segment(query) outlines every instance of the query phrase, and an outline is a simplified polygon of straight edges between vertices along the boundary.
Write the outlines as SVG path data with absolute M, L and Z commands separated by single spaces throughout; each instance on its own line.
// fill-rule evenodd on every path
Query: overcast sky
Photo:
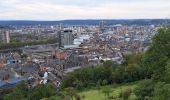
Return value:
M 170 0 L 0 0 L 0 20 L 55 20 L 76 19 L 135 19 L 154 18 L 170 18 Z

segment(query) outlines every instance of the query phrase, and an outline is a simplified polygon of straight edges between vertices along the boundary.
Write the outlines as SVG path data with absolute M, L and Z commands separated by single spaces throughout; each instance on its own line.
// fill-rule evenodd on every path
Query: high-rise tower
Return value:
M 99 24 L 99 32 L 102 33 L 105 31 L 105 22 L 103 21 L 102 20 Z
M 6 43 L 10 43 L 10 32 L 8 31 L 5 32 Z

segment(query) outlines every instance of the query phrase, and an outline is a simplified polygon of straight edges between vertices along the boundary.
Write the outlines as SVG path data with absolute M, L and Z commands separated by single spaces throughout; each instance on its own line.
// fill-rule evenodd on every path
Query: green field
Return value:
M 135 100 L 136 97 L 133 92 L 134 88 L 142 81 L 137 81 L 137 82 L 122 84 L 117 84 L 113 85 L 105 86 L 100 87 L 100 89 L 97 89 L 96 87 L 89 89 L 83 90 L 81 93 L 79 90 L 78 94 L 81 98 L 81 100 L 124 100 L 121 98 L 119 98 L 119 95 L 123 92 L 128 89 L 131 89 L 132 91 L 131 95 L 128 100 Z M 112 97 L 116 99 L 108 99 L 108 97 L 102 92 L 103 88 L 106 88 L 107 87 L 111 88 L 112 92 L 110 93 L 109 97 Z M 48 99 L 41 99 L 44 100 L 63 100 L 62 98 L 57 96 L 54 96 Z
M 93 89 L 84 91 L 79 93 L 80 97 L 81 95 L 81 100 L 108 100 L 104 93 L 102 92 L 102 88 L 106 88 L 105 87 L 101 87 L 101 89 Z M 112 97 L 114 97 L 117 99 L 115 100 L 120 100 L 122 99 L 118 98 L 120 93 L 128 89 L 132 89 L 133 92 L 133 90 L 137 85 L 137 84 L 141 82 L 136 82 L 134 83 L 125 84 L 119 85 L 111 85 L 109 86 L 112 90 L 114 92 L 110 93 L 111 98 Z M 136 96 L 132 93 L 129 99 L 129 100 L 133 100 L 135 97 Z

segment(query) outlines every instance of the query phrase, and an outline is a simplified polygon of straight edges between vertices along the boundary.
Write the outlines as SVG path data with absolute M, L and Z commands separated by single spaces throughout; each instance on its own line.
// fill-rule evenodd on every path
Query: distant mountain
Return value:
M 103 20 L 69 20 L 53 21 L 33 21 L 29 20 L 31 21 L 27 20 L 10 20 L 4 21 L 0 20 L 0 25 L 5 26 L 15 26 L 30 25 L 56 25 L 61 23 L 65 25 L 98 25 L 100 21 L 105 21 L 107 25 L 119 24 L 126 25 L 136 24 L 137 25 L 143 25 L 158 24 L 164 24 L 168 21 L 170 20 L 164 19 L 137 19 L 125 20 L 127 19 L 123 20 L 109 20 L 105 19 Z

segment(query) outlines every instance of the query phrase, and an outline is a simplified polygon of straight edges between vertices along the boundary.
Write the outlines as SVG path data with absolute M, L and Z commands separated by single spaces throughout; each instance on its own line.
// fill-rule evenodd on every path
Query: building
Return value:
M 60 39 L 61 43 L 62 46 L 73 45 L 74 38 L 73 33 L 73 31 L 71 30 L 65 30 L 61 32 L 61 41 Z
M 105 22 L 103 21 L 102 20 L 99 24 L 99 32 L 102 33 L 105 31 Z
M 0 42 L 3 42 L 3 32 L 4 31 L 0 30 Z
M 0 33 L 0 39 L 1 41 L 0 42 L 6 43 L 10 43 L 10 35 L 9 31 L 7 31 L 1 30 Z
M 6 31 L 5 33 L 5 37 L 6 43 L 10 43 L 10 35 L 9 31 Z

